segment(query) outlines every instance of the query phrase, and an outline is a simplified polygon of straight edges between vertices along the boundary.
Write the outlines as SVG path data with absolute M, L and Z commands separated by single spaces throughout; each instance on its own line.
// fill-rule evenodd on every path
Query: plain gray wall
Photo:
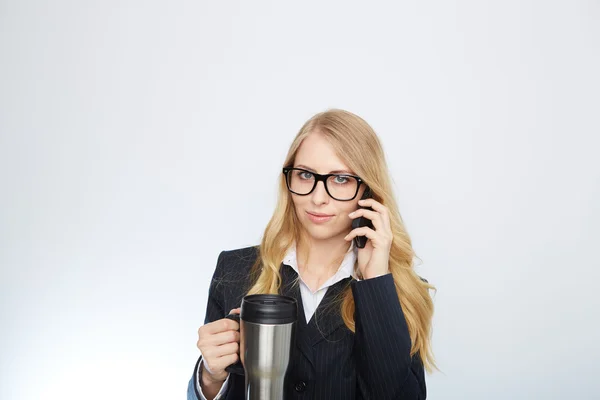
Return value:
M 182 399 L 197 356 L 196 331 L 203 321 L 209 283 L 219 251 L 258 243 L 275 203 L 275 186 L 288 146 L 306 118 L 329 107 L 347 108 L 369 121 L 382 138 L 394 180 L 400 209 L 421 261 L 417 271 L 436 286 L 433 346 L 442 372 L 427 377 L 430 399 L 593 399 L 600 395 L 598 298 L 600 218 L 600 73 L 600 4 L 596 1 L 564 1 L 304 2 L 62 1 L 0 1 L 0 399 Z

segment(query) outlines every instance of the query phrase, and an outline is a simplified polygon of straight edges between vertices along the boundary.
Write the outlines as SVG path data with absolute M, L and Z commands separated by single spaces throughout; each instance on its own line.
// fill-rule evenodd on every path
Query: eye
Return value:
M 296 174 L 302 179 L 307 179 L 305 180 L 313 179 L 313 174 L 309 172 L 305 171 L 297 171 Z
M 351 179 L 347 176 L 341 175 L 336 175 L 334 178 L 334 182 L 337 184 L 344 184 L 349 182 L 350 180 Z

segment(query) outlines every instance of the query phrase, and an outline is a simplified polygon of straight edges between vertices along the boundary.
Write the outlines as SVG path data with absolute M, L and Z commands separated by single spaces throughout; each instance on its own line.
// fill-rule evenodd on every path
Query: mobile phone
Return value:
M 371 220 L 365 217 L 361 217 L 355 218 L 352 223 L 352 229 L 354 229 L 365 226 L 374 229 L 374 227 Z M 355 245 L 359 248 L 364 248 L 368 239 L 366 236 L 357 236 L 353 239 Z M 361 200 L 372 198 L 372 194 L 370 188 L 366 187 L 364 192 L 362 196 L 361 195 Z M 363 209 L 374 210 L 370 207 L 364 207 L 358 206 Z

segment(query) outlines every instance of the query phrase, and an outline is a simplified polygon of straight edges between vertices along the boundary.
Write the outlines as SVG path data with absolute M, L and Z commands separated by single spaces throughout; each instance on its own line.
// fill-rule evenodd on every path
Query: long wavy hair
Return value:
M 318 132 L 325 137 L 348 167 L 370 187 L 374 198 L 389 209 L 393 239 L 390 252 L 389 267 L 394 280 L 398 297 L 404 312 L 411 340 L 411 356 L 418 353 L 425 368 L 429 372 L 436 368 L 431 345 L 431 328 L 433 312 L 433 302 L 429 292 L 434 287 L 419 277 L 415 272 L 413 266 L 414 253 L 395 200 L 382 146 L 376 134 L 369 124 L 358 116 L 347 111 L 336 109 L 332 109 L 315 115 L 304 124 L 292 143 L 283 166 L 293 166 L 297 152 L 305 138 L 313 132 Z M 264 232 L 259 249 L 259 255 L 253 268 L 254 283 L 247 294 L 269 293 L 274 294 L 279 293 L 281 282 L 280 267 L 287 250 L 303 236 L 302 226 L 296 214 L 291 195 L 287 189 L 285 179 L 282 173 L 279 184 L 278 201 L 274 212 Z M 355 333 L 355 302 L 349 286 L 342 294 L 341 305 L 341 315 L 347 328 Z

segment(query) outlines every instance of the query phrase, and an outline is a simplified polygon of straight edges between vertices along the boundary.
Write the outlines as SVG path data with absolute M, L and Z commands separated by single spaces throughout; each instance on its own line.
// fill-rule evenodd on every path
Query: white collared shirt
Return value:
M 357 258 L 356 250 L 353 241 L 340 266 L 334 275 L 321 285 L 318 289 L 313 292 L 300 276 L 300 272 L 298 266 L 296 248 L 295 244 L 291 246 L 284 258 L 283 263 L 292 267 L 296 272 L 300 278 L 300 290 L 306 321 L 308 323 L 325 295 L 329 287 L 348 277 L 355 276 L 355 265 Z
M 283 264 L 288 265 L 294 269 L 300 278 L 299 280 L 300 292 L 305 315 L 306 322 L 308 323 L 327 292 L 328 288 L 344 279 L 352 276 L 358 280 L 355 271 L 355 266 L 357 258 L 357 249 L 354 245 L 353 240 L 349 249 L 345 255 L 340 266 L 334 275 L 321 285 L 317 290 L 313 292 L 304 281 L 301 277 L 297 261 L 296 245 L 294 244 L 289 248 L 283 260 Z M 202 392 L 200 382 L 201 376 L 200 372 L 203 365 L 199 365 L 196 381 L 197 390 L 200 395 L 200 400 L 207 400 Z M 229 380 L 229 374 L 221 388 L 214 400 L 219 400 L 226 391 Z

